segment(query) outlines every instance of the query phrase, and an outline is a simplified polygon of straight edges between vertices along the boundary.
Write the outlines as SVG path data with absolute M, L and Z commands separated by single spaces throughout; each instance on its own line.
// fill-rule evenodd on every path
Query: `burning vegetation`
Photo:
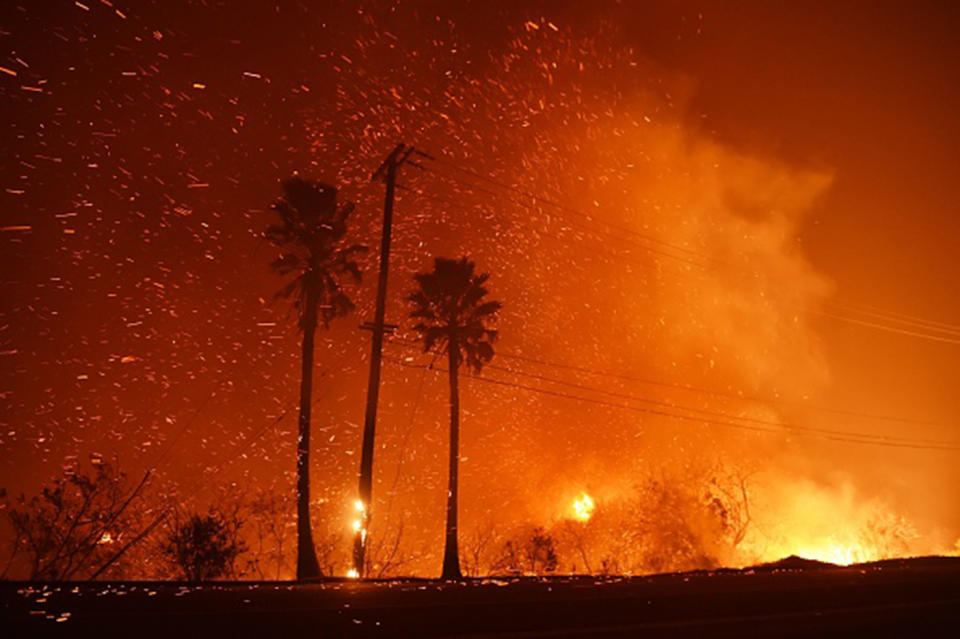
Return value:
M 29 184 L 7 190 L 27 215 L 2 227 L 13 261 L 24 266 L 3 317 L 4 390 L 3 480 L 9 487 L 5 535 L 11 548 L 6 577 L 247 577 L 435 575 L 450 559 L 449 502 L 465 574 L 633 574 L 752 565 L 794 555 L 840 564 L 954 551 L 960 537 L 954 496 L 957 446 L 942 423 L 831 404 L 832 362 L 820 330 L 824 317 L 955 341 L 960 329 L 851 308 L 796 242 L 813 209 L 830 190 L 834 171 L 722 142 L 694 105 L 695 86 L 644 57 L 615 25 L 530 16 L 491 39 L 454 20 L 400 5 L 387 9 L 345 4 L 314 34 L 283 17 L 297 59 L 263 51 L 253 27 L 196 7 L 209 41 L 191 46 L 192 20 L 167 24 L 157 9 L 121 16 L 96 5 L 78 16 L 57 14 L 49 28 L 65 42 L 46 59 L 19 52 L 2 78 L 29 122 L 17 122 L 17 158 Z M 424 152 L 398 171 L 385 329 L 370 500 L 357 492 L 371 336 L 356 325 L 374 317 L 378 252 L 383 192 L 369 176 L 400 138 Z M 452 320 L 432 307 L 424 279 L 458 263 L 504 304 L 468 312 L 451 356 Z M 101 449 L 111 451 L 145 478 L 137 485 L 103 461 L 79 475 L 76 460 Z M 122 68 L 70 62 L 83 47 L 130 61 Z M 298 217 L 292 199 L 321 197 L 329 216 Z M 452 409 L 459 417 L 459 450 L 449 455 Z M 449 498 L 449 466 L 458 467 L 459 503 Z M 24 8 L 18 28 L 30 31 L 42 17 Z M 270 299 L 280 288 L 300 313 Z M 880 465 L 916 478 L 909 487 Z M 287 194 L 271 209 L 281 179 Z

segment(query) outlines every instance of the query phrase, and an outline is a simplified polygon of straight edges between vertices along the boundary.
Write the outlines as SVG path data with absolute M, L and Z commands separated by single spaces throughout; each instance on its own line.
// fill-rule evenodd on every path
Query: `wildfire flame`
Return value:
M 574 519 L 583 522 L 589 521 L 593 514 L 595 507 L 595 502 L 588 494 L 583 493 L 580 497 L 574 500 L 572 507 L 572 512 Z
M 818 547 L 808 547 L 799 549 L 796 553 L 799 557 L 840 565 L 850 565 L 864 560 L 868 554 L 861 548 L 855 545 L 847 545 L 831 542 Z

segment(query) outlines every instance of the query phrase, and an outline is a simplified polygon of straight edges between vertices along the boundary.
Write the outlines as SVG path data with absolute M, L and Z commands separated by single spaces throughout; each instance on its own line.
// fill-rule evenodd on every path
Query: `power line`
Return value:
M 885 319 L 889 321 L 956 335 L 960 335 L 960 325 L 931 320 L 882 309 L 876 307 L 845 302 L 830 302 L 836 307 L 849 309 L 855 313 Z
M 740 416 L 722 412 L 695 408 L 674 403 L 639 397 L 634 395 L 601 389 L 545 376 L 516 370 L 491 364 L 486 367 L 520 376 L 588 391 L 629 400 L 711 416 L 791 429 L 796 429 L 833 434 L 840 432 L 851 436 L 876 439 L 915 442 L 921 441 L 928 442 L 932 440 L 886 436 L 850 431 L 839 431 L 809 427 L 804 427 L 785 422 Z M 945 444 L 948 442 L 938 442 L 934 441 L 932 443 Z
M 942 423 L 892 416 L 876 414 L 811 404 L 783 399 L 725 392 L 668 381 L 664 381 L 601 370 L 526 356 L 513 352 L 498 350 L 496 356 L 562 370 L 568 370 L 589 375 L 619 379 L 649 385 L 674 389 L 743 401 L 788 405 L 830 413 L 861 418 L 917 425 L 931 426 L 944 428 L 950 426 Z M 392 342 L 414 345 L 421 345 L 420 341 L 393 337 Z
M 686 421 L 767 433 L 784 435 L 784 430 L 769 428 L 713 419 L 695 417 L 642 407 L 633 406 L 570 394 L 486 377 L 476 376 L 469 378 L 484 383 L 525 390 L 536 393 L 614 408 Z M 800 436 L 808 436 L 833 441 L 901 448 L 954 451 L 960 449 L 960 447 L 917 444 L 866 439 L 858 439 L 838 431 L 833 435 L 817 432 L 810 433 L 791 431 Z M 427 365 L 416 364 L 393 358 L 383 358 L 390 363 L 411 368 L 427 368 Z M 435 371 L 446 371 L 447 369 L 436 367 Z
M 851 431 L 840 431 L 801 426 L 785 422 L 741 416 L 723 412 L 700 409 L 669 402 L 660 401 L 574 383 L 545 376 L 516 370 L 488 363 L 487 367 L 523 377 L 530 378 L 619 398 L 716 417 L 785 428 L 830 434 L 842 433 L 850 436 L 880 440 L 899 441 L 915 443 L 922 442 L 945 445 L 960 445 L 952 442 L 941 442 L 927 439 L 880 435 Z
M 763 425 L 835 435 L 840 434 L 861 438 L 914 443 L 919 442 L 960 447 L 960 443 L 939 441 L 919 438 L 908 438 L 850 431 L 841 431 L 802 426 L 784 422 L 734 415 L 727 413 L 696 408 L 674 403 L 661 401 L 575 383 L 547 376 L 517 370 L 493 364 L 487 364 L 485 368 L 497 370 L 515 375 L 586 391 L 663 407 L 711 416 L 729 420 L 746 421 Z
M 937 335 L 933 335 L 912 330 L 890 326 L 873 322 L 840 315 L 824 311 L 806 311 L 809 313 L 813 313 L 838 320 L 889 332 L 917 337 L 924 339 L 953 344 L 960 344 L 960 338 L 954 338 Z

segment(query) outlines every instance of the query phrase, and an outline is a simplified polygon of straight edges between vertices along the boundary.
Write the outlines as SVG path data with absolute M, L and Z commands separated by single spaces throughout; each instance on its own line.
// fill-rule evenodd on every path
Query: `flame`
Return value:
M 800 557 L 844 566 L 853 564 L 862 561 L 870 555 L 860 544 L 847 544 L 828 542 L 821 546 L 799 548 L 795 554 Z
M 365 505 L 363 501 L 358 498 L 354 503 L 354 507 L 358 514 L 358 518 L 352 522 L 352 527 L 355 532 L 359 532 L 361 535 L 361 540 L 363 544 L 366 541 L 367 531 L 364 526 L 364 522 L 366 511 Z
M 352 579 L 358 579 L 359 577 L 359 573 L 354 569 L 352 568 L 348 570 L 346 574 L 347 578 Z
M 572 505 L 572 510 L 573 518 L 579 521 L 584 522 L 589 521 L 593 514 L 595 507 L 595 502 L 588 494 L 582 493 L 581 497 L 575 499 Z
M 818 485 L 809 481 L 784 481 L 755 505 L 773 522 L 766 527 L 762 550 L 757 548 L 761 561 L 773 561 L 792 555 L 839 565 L 848 565 L 898 557 L 940 553 L 943 545 L 932 535 L 921 535 L 908 517 L 893 506 L 879 499 L 862 496 L 849 484 L 833 487 Z M 748 539 L 744 545 L 751 546 Z
M 352 526 L 354 532 L 359 532 L 361 535 L 361 539 L 362 543 L 365 543 L 367 535 L 367 530 L 363 526 L 362 521 L 358 519 L 353 521 Z

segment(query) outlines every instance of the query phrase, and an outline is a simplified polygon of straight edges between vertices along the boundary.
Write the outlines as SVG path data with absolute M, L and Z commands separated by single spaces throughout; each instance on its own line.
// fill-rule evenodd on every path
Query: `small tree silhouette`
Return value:
M 496 301 L 483 301 L 488 292 L 484 285 L 490 274 L 475 274 L 475 264 L 464 257 L 458 260 L 437 257 L 432 272 L 418 273 L 414 277 L 419 287 L 407 297 L 414 307 L 410 317 L 421 321 L 413 327 L 422 337 L 425 353 L 434 350 L 448 354 L 450 394 L 450 437 L 448 494 L 446 514 L 446 534 L 442 573 L 442 579 L 462 579 L 459 561 L 457 531 L 459 436 L 459 405 L 458 370 L 461 363 L 465 363 L 477 373 L 494 357 L 493 343 L 498 333 L 489 327 L 502 305 Z
M 525 553 L 530 572 L 535 574 L 544 573 L 552 573 L 556 571 L 558 564 L 558 558 L 555 550 L 553 538 L 543 528 L 537 527 L 532 533 L 525 546 Z
M 281 223 L 268 227 L 264 236 L 283 251 L 270 265 L 280 275 L 294 275 L 293 279 L 276 295 L 285 298 L 293 297 L 299 314 L 299 324 L 303 333 L 298 445 L 297 450 L 297 578 L 319 577 L 320 570 L 313 541 L 309 513 L 309 489 L 310 414 L 315 331 L 320 320 L 327 329 L 331 320 L 353 311 L 354 304 L 342 289 L 341 280 L 347 276 L 359 283 L 362 274 L 355 257 L 366 250 L 364 246 L 346 244 L 347 221 L 354 208 L 353 204 L 337 205 L 335 187 L 298 178 L 283 182 L 284 195 L 272 206 L 279 216 Z
M 531 531 L 519 535 L 504 542 L 499 555 L 492 565 L 492 571 L 517 575 L 522 573 L 533 574 L 554 573 L 558 567 L 559 561 L 553 538 L 543 527 L 536 527 Z
M 4 504 L 13 532 L 13 552 L 3 574 L 12 567 L 22 548 L 28 559 L 26 573 L 30 579 L 63 580 L 80 578 L 95 579 L 109 570 L 116 572 L 118 560 L 152 531 L 161 518 L 145 525 L 139 511 L 131 506 L 140 500 L 149 477 L 147 472 L 136 486 L 130 486 L 124 473 L 98 455 L 91 455 L 92 473 L 82 473 L 74 469 L 43 487 L 40 495 L 29 498 L 21 494 L 13 504 Z M 5 491 L 0 497 L 6 500 Z
M 234 575 L 234 563 L 238 556 L 246 551 L 246 546 L 239 536 L 240 520 L 236 518 L 229 518 L 215 508 L 211 508 L 206 515 L 193 514 L 184 522 L 175 521 L 170 528 L 162 548 L 163 553 L 175 566 L 183 578 L 189 581 L 204 581 Z

